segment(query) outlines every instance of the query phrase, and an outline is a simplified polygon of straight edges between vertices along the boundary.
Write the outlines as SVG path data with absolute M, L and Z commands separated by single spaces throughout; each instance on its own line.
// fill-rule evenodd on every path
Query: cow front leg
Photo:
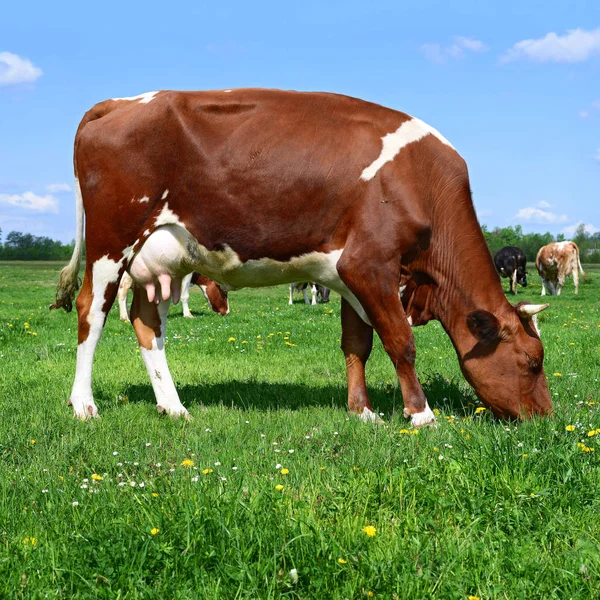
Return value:
M 92 370 L 95 351 L 103 330 L 107 315 L 117 295 L 119 277 L 122 271 L 121 262 L 116 262 L 105 256 L 95 262 L 87 265 L 82 288 L 78 296 L 76 304 L 78 315 L 78 341 L 76 370 L 74 382 L 69 400 L 69 404 L 73 406 L 75 416 L 83 420 L 98 416 L 98 411 L 93 398 L 92 387 Z
M 293 305 L 293 298 L 294 284 L 290 284 L 289 289 L 289 300 L 288 304 L 291 305 Z
M 345 357 L 348 383 L 348 411 L 357 415 L 365 422 L 376 422 L 380 420 L 372 410 L 366 386 L 365 373 L 365 366 L 372 350 L 373 336 L 373 328 L 362 320 L 346 299 L 342 298 L 341 316 L 342 330 L 341 347 Z
M 396 370 L 401 387 L 404 404 L 404 416 L 411 419 L 412 426 L 418 427 L 436 422 L 435 417 L 429 406 L 416 374 L 415 367 L 416 351 L 413 334 L 398 294 L 398 284 L 399 274 L 392 269 L 387 272 L 366 272 L 349 262 L 343 263 L 343 257 L 337 267 L 343 281 L 358 300 L 379 336 Z
M 132 279 L 126 272 L 122 278 L 120 285 L 119 285 L 117 297 L 119 306 L 120 316 L 121 321 L 129 322 L 129 317 L 127 307 L 127 298 L 129 290 L 132 284 Z
M 313 283 L 310 284 L 311 288 L 312 302 L 310 303 L 314 306 L 315 305 L 317 305 L 317 288 L 315 284 Z
M 189 419 L 189 413 L 181 403 L 168 367 L 164 348 L 167 317 L 170 304 L 170 300 L 165 300 L 157 304 L 149 302 L 146 292 L 136 285 L 131 310 L 131 320 L 134 326 L 143 359 L 154 390 L 158 411 L 174 416 L 184 416 Z
M 189 305 L 189 300 L 191 284 L 193 273 L 191 273 L 182 278 L 181 291 L 181 298 L 183 309 L 183 317 L 186 318 L 194 318 L 194 317 L 190 310 Z
M 541 281 L 542 287 L 541 296 L 545 296 L 546 294 L 546 283 L 544 279 L 542 277 Z
M 517 293 L 517 271 L 515 270 L 512 275 L 511 278 L 511 290 L 514 295 L 518 294 Z

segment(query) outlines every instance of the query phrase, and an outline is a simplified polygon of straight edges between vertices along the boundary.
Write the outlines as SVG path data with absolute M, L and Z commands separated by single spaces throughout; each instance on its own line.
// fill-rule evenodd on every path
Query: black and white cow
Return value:
M 322 303 L 329 303 L 330 289 L 314 282 L 301 282 L 290 284 L 289 305 L 293 304 L 293 293 L 302 291 L 305 303 L 315 305 L 317 304 L 317 299 L 319 296 Z M 311 288 L 312 302 L 309 302 L 307 290 L 308 286 Z
M 498 272 L 502 277 L 510 279 L 510 290 L 513 294 L 517 295 L 517 282 L 525 288 L 527 285 L 527 275 L 526 266 L 527 260 L 526 256 L 522 250 L 516 247 L 509 246 L 503 248 L 497 252 L 494 258 L 494 263 Z

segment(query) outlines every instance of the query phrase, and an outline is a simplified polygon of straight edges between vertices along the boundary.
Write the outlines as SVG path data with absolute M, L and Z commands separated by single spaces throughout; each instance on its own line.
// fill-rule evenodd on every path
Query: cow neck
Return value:
M 435 319 L 439 320 L 451 339 L 460 356 L 466 354 L 472 347 L 473 339 L 467 327 L 467 315 L 476 310 L 485 310 L 499 317 L 510 309 L 510 305 L 503 292 L 500 280 L 496 272 L 488 249 L 474 214 L 471 223 L 462 221 L 460 232 L 440 232 L 439 239 L 432 239 L 432 252 L 424 270 L 437 283 L 431 304 L 431 311 Z

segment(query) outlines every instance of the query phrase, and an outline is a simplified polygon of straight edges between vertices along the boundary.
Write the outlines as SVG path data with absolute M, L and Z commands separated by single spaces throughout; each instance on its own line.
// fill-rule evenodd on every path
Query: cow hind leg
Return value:
M 342 258 L 337 266 L 341 278 L 358 300 L 379 336 L 396 370 L 401 387 L 404 404 L 404 417 L 410 417 L 413 426 L 418 427 L 437 422 L 429 406 L 416 374 L 415 367 L 416 351 L 413 334 L 398 294 L 398 275 L 391 266 L 388 273 L 367 271 L 361 268 L 361 263 Z
M 511 278 L 511 291 L 515 296 L 517 293 L 517 271 L 515 270 L 512 275 Z
M 317 289 L 315 284 L 313 283 L 310 284 L 311 290 L 312 300 L 311 304 L 314 306 L 315 305 L 317 305 Z
M 117 295 L 119 279 L 123 272 L 122 261 L 116 262 L 105 256 L 95 262 L 87 265 L 82 288 L 76 302 L 78 317 L 78 343 L 75 379 L 69 401 L 73 407 L 76 418 L 85 419 L 98 416 L 98 411 L 93 398 L 92 387 L 92 370 L 95 351 L 103 330 L 107 315 Z
M 372 350 L 373 336 L 373 328 L 362 320 L 346 299 L 342 298 L 341 318 L 342 322 L 342 332 L 341 347 L 345 357 L 348 383 L 348 408 L 349 412 L 356 414 L 365 422 L 376 422 L 381 421 L 373 411 L 368 396 L 365 378 L 365 366 Z
M 573 278 L 574 282 L 575 294 L 578 294 L 579 280 L 579 276 L 577 268 L 577 266 L 575 266 L 575 268 L 573 271 Z
M 174 416 L 184 416 L 189 419 L 189 413 L 181 403 L 168 367 L 165 351 L 165 337 L 167 317 L 170 303 L 169 299 L 161 301 L 157 304 L 149 301 L 146 292 L 137 285 L 134 289 L 134 296 L 131 308 L 131 317 L 145 365 L 152 384 L 156 399 L 158 411 Z

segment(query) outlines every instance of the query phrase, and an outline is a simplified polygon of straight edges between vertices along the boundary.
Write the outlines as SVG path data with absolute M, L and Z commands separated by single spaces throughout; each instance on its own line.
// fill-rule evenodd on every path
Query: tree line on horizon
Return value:
M 12 231 L 2 241 L 2 232 L 0 228 L 0 260 L 69 260 L 73 252 L 75 241 L 65 244 L 44 236 L 37 236 L 27 233 Z M 516 246 L 522 249 L 530 262 L 534 261 L 539 248 L 554 241 L 563 241 L 567 238 L 562 234 L 554 235 L 548 232 L 543 234 L 535 233 L 523 233 L 521 225 L 490 229 L 484 224 L 482 230 L 492 256 L 504 246 Z M 582 263 L 600 263 L 600 232 L 590 234 L 586 232 L 583 224 L 580 224 L 572 238 L 580 249 L 580 258 Z

